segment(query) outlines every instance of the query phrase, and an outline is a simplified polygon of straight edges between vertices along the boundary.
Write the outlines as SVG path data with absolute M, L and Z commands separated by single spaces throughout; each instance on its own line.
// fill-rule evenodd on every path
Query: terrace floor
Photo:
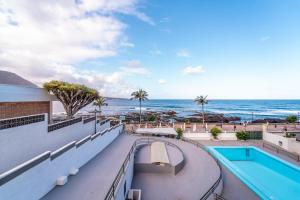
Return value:
M 85 200 L 104 199 L 119 170 L 123 163 L 130 149 L 137 137 L 133 136 L 127 135 L 122 134 L 114 141 L 93 159 L 81 168 L 76 176 L 70 177 L 67 184 L 63 186 L 57 186 L 45 196 L 42 198 L 45 200 Z
M 219 178 L 219 169 L 216 163 L 207 153 L 191 144 L 179 140 L 164 138 L 159 138 L 171 142 L 181 148 L 184 154 L 186 163 L 184 167 L 177 175 L 165 174 L 135 173 L 133 181 L 133 188 L 137 188 L 142 189 L 142 196 L 143 200 L 152 199 L 199 199 L 213 184 Z M 75 176 L 69 177 L 68 183 L 65 185 L 56 187 L 41 199 L 45 200 L 69 199 L 76 200 L 89 200 L 104 199 L 124 160 L 135 140 L 141 137 L 129 135 L 121 135 L 104 150 L 88 163 L 80 169 L 79 173 Z
M 214 159 L 209 156 L 205 151 L 189 143 L 178 140 L 163 138 L 159 138 L 165 140 L 166 140 L 176 145 L 183 151 L 185 159 L 185 166 L 176 175 L 170 174 L 143 173 L 139 172 L 135 173 L 133 179 L 132 188 L 137 189 L 141 189 L 142 193 L 142 197 L 144 200 L 161 199 L 167 200 L 180 199 L 185 199 L 190 200 L 197 199 L 201 198 L 216 181 L 219 176 L 219 169 Z

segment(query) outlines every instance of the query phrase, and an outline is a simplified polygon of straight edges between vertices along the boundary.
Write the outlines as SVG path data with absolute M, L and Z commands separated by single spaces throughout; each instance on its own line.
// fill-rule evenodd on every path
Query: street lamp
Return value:
M 94 132 L 96 135 L 97 130 L 96 125 L 97 127 L 97 113 L 101 113 L 101 111 L 100 111 L 95 108 L 95 110 L 93 111 L 88 112 L 90 113 L 94 113 L 95 121 Z

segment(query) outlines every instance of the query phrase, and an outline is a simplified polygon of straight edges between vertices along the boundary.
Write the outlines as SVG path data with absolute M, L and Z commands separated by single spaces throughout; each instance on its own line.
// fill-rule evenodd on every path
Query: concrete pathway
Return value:
M 104 199 L 119 170 L 123 163 L 130 149 L 137 137 L 133 136 L 125 135 L 120 135 L 116 140 L 111 143 L 108 147 L 80 169 L 79 173 L 75 176 L 70 178 L 67 184 L 63 186 L 57 186 L 42 199 L 47 200 L 89 200 Z

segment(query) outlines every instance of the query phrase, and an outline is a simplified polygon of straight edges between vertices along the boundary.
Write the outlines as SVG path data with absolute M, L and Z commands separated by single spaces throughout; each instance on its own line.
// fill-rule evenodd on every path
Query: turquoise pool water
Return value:
M 285 161 L 259 149 L 255 147 L 207 147 L 217 159 L 234 174 L 261 198 L 263 199 L 282 200 L 300 200 L 300 168 Z

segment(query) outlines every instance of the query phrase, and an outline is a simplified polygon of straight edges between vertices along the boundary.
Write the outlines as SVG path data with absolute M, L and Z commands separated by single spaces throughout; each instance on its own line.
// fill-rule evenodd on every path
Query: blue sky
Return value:
M 78 81 L 98 88 L 104 95 L 126 97 L 135 89 L 140 88 L 147 90 L 152 98 L 194 98 L 198 95 L 207 95 L 211 98 L 226 99 L 300 99 L 300 86 L 299 82 L 300 70 L 300 1 L 290 0 L 202 0 L 172 1 L 150 0 L 136 1 L 126 0 L 127 4 L 125 8 L 117 2 L 112 6 L 100 7 L 97 11 L 106 12 L 100 16 L 107 16 L 119 23 L 120 27 L 116 28 L 119 34 L 117 39 L 108 37 L 106 40 L 117 40 L 108 49 L 114 52 L 99 56 L 86 56 L 74 61 L 63 59 L 56 63 L 64 64 L 63 73 L 68 69 L 66 65 L 71 67 L 70 71 L 75 70 L 78 75 L 73 77 L 58 75 L 52 78 L 61 77 L 71 81 Z M 23 76 L 34 78 L 27 70 Z M 97 79 L 90 74 L 103 74 Z M 108 43 L 104 38 L 98 43 Z M 111 77 L 108 81 L 103 76 Z M 85 8 L 88 4 L 84 0 Z M 115 45 L 120 42 L 124 45 Z M 116 33 L 110 31 L 110 35 Z M 84 36 L 89 37 L 90 33 Z

